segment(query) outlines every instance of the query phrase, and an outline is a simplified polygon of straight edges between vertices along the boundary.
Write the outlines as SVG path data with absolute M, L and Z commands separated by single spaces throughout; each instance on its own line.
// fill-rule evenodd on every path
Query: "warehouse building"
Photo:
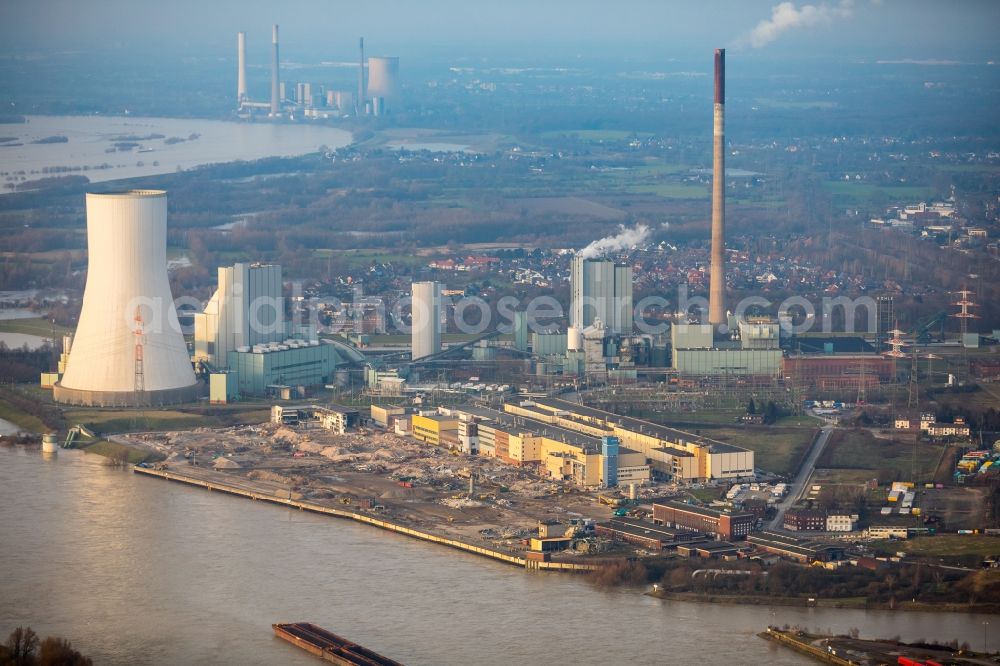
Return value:
M 845 548 L 840 545 L 805 539 L 769 531 L 765 531 L 747 536 L 747 542 L 759 551 L 773 554 L 800 562 L 807 563 L 816 561 L 823 562 L 839 561 L 845 559 Z
M 596 535 L 616 541 L 625 542 L 647 550 L 656 551 L 673 548 L 681 544 L 707 540 L 705 536 L 695 531 L 671 528 L 636 519 L 626 518 L 613 518 L 610 522 L 597 524 L 595 528 Z
M 412 423 L 414 436 L 422 441 L 444 444 L 455 440 L 454 448 L 471 453 L 496 457 L 511 465 L 536 467 L 539 475 L 547 478 L 569 481 L 584 487 L 611 487 L 623 483 L 647 484 L 650 480 L 650 468 L 643 453 L 621 446 L 610 446 L 597 437 L 557 426 L 486 408 L 464 406 L 460 407 L 440 407 L 436 413 L 414 416 Z
M 695 530 L 714 535 L 723 540 L 740 539 L 745 538 L 756 526 L 756 518 L 750 513 L 731 513 L 675 502 L 653 504 L 653 520 L 658 524 Z
M 546 398 L 516 404 L 508 403 L 503 407 L 508 413 L 548 424 L 593 437 L 617 436 L 621 445 L 642 454 L 654 474 L 661 479 L 689 481 L 709 479 L 751 477 L 754 473 L 754 453 L 746 449 L 661 425 L 553 398 Z
M 381 405 L 372 404 L 370 409 L 370 413 L 372 421 L 376 426 L 384 428 L 391 428 L 394 420 L 405 415 L 406 410 L 403 406 Z
M 677 555 L 683 557 L 697 557 L 705 559 L 718 558 L 736 558 L 744 548 L 727 541 L 705 541 L 700 542 L 681 544 L 677 546 Z

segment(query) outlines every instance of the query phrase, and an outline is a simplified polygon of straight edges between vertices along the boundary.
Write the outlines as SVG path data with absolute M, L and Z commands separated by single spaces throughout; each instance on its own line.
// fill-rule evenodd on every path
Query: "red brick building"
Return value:
M 692 529 L 717 536 L 722 539 L 728 540 L 745 538 L 755 528 L 757 519 L 751 513 L 730 513 L 674 502 L 653 505 L 653 520 L 659 524 Z

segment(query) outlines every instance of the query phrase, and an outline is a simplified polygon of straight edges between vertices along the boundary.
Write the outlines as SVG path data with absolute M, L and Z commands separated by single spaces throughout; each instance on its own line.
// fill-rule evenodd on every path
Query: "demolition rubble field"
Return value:
M 538 521 L 589 518 L 601 521 L 609 519 L 612 509 L 599 503 L 595 494 L 581 491 L 568 484 L 540 479 L 529 471 L 494 458 L 463 455 L 391 433 L 368 429 L 341 435 L 316 427 L 294 428 L 270 423 L 232 428 L 137 434 L 119 438 L 130 445 L 153 449 L 166 456 L 163 467 L 180 472 L 194 472 L 244 484 L 253 483 L 277 492 L 287 492 L 290 499 L 330 501 L 415 528 L 503 550 L 524 550 L 523 538 L 535 535 Z

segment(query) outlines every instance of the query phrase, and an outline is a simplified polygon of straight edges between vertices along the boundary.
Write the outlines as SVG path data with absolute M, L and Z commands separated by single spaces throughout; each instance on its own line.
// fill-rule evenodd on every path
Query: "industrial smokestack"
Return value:
M 724 114 L 725 90 L 725 49 L 715 49 L 714 84 L 713 168 L 712 207 L 712 228 L 710 282 L 709 323 L 716 326 L 726 323 L 725 293 L 726 289 L 725 268 L 725 141 Z
M 245 32 L 238 32 L 238 73 L 237 96 L 237 107 L 242 106 L 243 102 L 247 99 L 246 80 L 245 36 Z
M 364 40 L 362 36 L 359 40 L 359 49 L 360 53 L 358 83 L 358 92 L 356 102 L 356 115 L 364 115 L 367 96 L 365 81 L 365 68 L 364 45 Z
M 278 24 L 273 24 L 272 43 L 273 48 L 272 59 L 272 69 L 271 102 L 270 115 L 277 116 L 280 112 L 280 89 L 279 66 Z

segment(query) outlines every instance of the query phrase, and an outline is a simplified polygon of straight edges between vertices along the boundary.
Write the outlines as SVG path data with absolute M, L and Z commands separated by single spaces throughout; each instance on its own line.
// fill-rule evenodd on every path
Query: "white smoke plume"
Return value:
M 785 33 L 801 28 L 805 28 L 829 23 L 836 19 L 848 19 L 853 15 L 854 0 L 841 0 L 837 5 L 820 4 L 816 5 L 806 4 L 798 7 L 792 2 L 786 1 L 772 7 L 771 17 L 761 21 L 746 35 L 739 41 L 740 45 L 749 45 L 754 48 L 759 48 L 770 44 Z
M 616 235 L 610 236 L 594 241 L 578 252 L 578 256 L 589 259 L 599 257 L 609 253 L 626 249 L 645 243 L 649 238 L 652 232 L 649 226 L 643 223 L 639 223 L 633 228 L 628 228 L 623 225 L 619 225 L 619 231 Z

